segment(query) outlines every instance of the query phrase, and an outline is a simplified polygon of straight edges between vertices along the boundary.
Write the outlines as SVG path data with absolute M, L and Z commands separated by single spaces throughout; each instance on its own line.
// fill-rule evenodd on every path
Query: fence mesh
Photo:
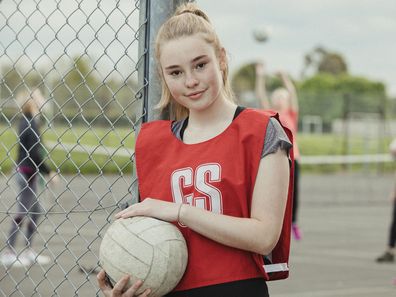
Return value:
M 0 1 L 0 187 L 0 296 L 93 296 L 98 294 L 95 274 L 98 268 L 98 248 L 104 231 L 116 211 L 133 196 L 133 188 L 136 184 L 133 174 L 134 133 L 143 114 L 140 97 L 143 86 L 138 80 L 137 65 L 140 60 L 138 38 L 146 23 L 139 21 L 139 1 L 41 0 L 26 1 L 18 0 Z M 49 176 L 43 173 L 33 174 L 29 164 L 41 167 L 44 162 L 52 172 Z M 38 108 L 38 113 L 27 114 L 26 108 L 32 100 Z M 38 149 L 40 162 L 28 162 L 34 158 L 32 151 Z M 24 137 L 37 140 L 30 146 L 23 142 Z M 18 160 L 18 151 L 24 151 L 26 156 L 23 160 Z

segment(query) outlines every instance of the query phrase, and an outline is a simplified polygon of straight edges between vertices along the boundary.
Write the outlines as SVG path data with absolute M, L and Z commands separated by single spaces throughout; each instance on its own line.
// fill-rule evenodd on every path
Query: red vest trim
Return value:
M 173 135 L 170 121 L 155 121 L 143 124 L 137 139 L 135 153 L 140 196 L 143 201 L 147 197 L 178 203 L 185 203 L 214 212 L 237 217 L 250 217 L 250 209 L 252 196 L 264 142 L 267 125 L 270 117 L 277 116 L 274 112 L 246 109 L 221 133 L 212 139 L 196 144 L 185 144 Z M 187 242 L 189 257 L 186 272 L 175 290 L 184 290 L 216 284 L 252 278 L 263 277 L 268 280 L 284 278 L 288 276 L 287 264 L 289 256 L 291 216 L 291 182 L 283 227 L 280 239 L 272 252 L 272 266 L 268 266 L 268 273 L 265 272 L 261 255 L 222 245 L 203 236 L 184 226 L 176 224 L 183 234 Z M 285 129 L 291 139 L 291 134 Z

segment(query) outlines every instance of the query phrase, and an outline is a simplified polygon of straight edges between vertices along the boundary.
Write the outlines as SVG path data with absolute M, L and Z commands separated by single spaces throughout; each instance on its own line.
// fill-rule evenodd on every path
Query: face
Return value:
M 289 107 L 289 93 L 286 89 L 280 88 L 276 90 L 275 90 L 272 95 L 271 98 L 272 105 L 275 110 L 280 112 L 283 111 L 287 110 Z
M 209 107 L 218 99 L 223 99 L 222 94 L 223 85 L 222 74 L 220 66 L 222 58 L 217 57 L 213 45 L 207 42 L 201 34 L 198 34 L 181 38 L 164 43 L 161 47 L 160 58 L 160 63 L 164 80 L 174 100 L 190 110 L 202 111 Z

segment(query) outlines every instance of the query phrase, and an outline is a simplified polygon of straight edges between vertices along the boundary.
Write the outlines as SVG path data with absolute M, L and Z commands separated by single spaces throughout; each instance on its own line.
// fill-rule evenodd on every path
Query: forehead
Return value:
M 160 62 L 162 67 L 166 67 L 170 65 L 180 65 L 184 64 L 189 63 L 196 57 L 205 55 L 214 58 L 212 57 L 216 57 L 214 48 L 212 44 L 207 42 L 202 34 L 196 34 L 191 36 L 187 36 L 165 42 L 161 45 Z

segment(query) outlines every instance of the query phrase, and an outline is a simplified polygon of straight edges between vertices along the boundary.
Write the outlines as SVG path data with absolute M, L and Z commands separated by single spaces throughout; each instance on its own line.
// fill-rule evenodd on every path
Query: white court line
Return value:
M 314 165 L 319 164 L 348 164 L 371 163 L 377 163 L 394 162 L 394 160 L 390 154 L 368 154 L 364 155 L 332 155 L 310 156 L 301 156 L 300 164 L 310 164 Z
M 134 149 L 129 149 L 125 147 L 109 147 L 101 145 L 96 146 L 77 144 L 78 143 L 52 142 L 46 141 L 46 146 L 50 152 L 50 150 L 65 150 L 69 152 L 75 152 L 93 154 L 97 154 L 109 156 L 119 156 L 131 158 L 134 153 Z

